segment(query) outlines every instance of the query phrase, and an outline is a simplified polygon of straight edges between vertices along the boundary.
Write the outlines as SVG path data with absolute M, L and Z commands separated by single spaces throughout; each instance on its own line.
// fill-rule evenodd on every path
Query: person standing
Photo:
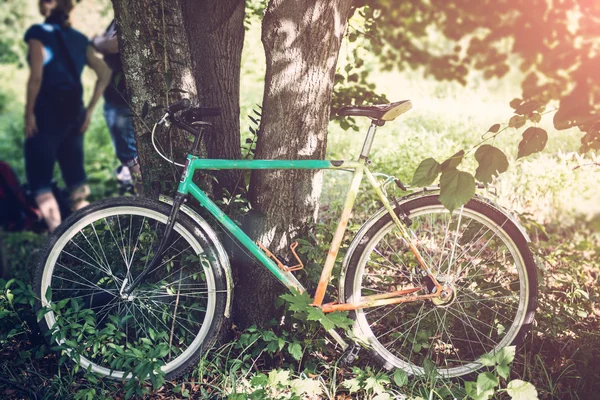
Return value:
M 58 203 L 52 192 L 52 181 L 54 165 L 58 161 L 63 179 L 67 187 L 71 208 L 74 211 L 88 204 L 86 199 L 89 194 L 84 167 L 83 135 L 89 125 L 93 111 L 102 93 L 110 80 L 110 69 L 89 44 L 88 39 L 81 33 L 70 26 L 69 15 L 73 8 L 73 0 L 39 0 L 39 9 L 46 22 L 42 24 L 35 24 L 28 29 L 24 38 L 28 46 L 28 60 L 30 73 L 27 84 L 27 96 L 25 112 L 25 165 L 27 178 L 37 204 L 50 231 L 54 230 L 62 222 Z M 81 81 L 81 73 L 85 65 L 91 67 L 97 76 L 94 92 L 86 109 L 83 103 L 83 89 Z
M 129 98 L 126 87 L 124 74 L 119 52 L 118 37 L 114 19 L 104 33 L 93 38 L 92 43 L 97 50 L 104 55 L 104 59 L 112 71 L 111 81 L 104 93 L 104 114 L 106 122 L 112 137 L 117 158 L 121 161 L 121 166 L 116 170 L 117 179 L 122 182 L 133 179 L 136 194 L 141 194 L 142 189 L 141 180 L 141 175 L 134 132 L 132 113 L 129 106 Z

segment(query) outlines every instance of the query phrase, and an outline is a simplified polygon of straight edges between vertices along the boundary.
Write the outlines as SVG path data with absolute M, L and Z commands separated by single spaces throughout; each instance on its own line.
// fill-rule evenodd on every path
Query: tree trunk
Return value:
M 245 0 L 181 0 L 184 26 L 189 40 L 194 77 L 198 88 L 198 95 L 202 104 L 208 107 L 221 107 L 222 116 L 210 119 L 213 126 L 205 137 L 209 157 L 220 159 L 241 159 L 240 128 L 240 78 L 241 60 L 244 37 Z M 224 171 L 217 174 L 220 187 L 226 187 L 231 193 L 237 185 L 245 185 L 238 171 Z
M 160 119 L 167 104 L 180 98 L 182 92 L 194 102 L 196 98 L 196 86 L 191 67 L 191 61 L 188 43 L 183 26 L 183 19 L 179 1 L 153 0 L 112 0 L 119 34 L 119 45 L 134 121 L 138 151 L 146 195 L 154 196 L 174 187 L 179 178 L 177 170 L 158 156 L 152 146 L 150 135 L 154 123 Z M 166 155 L 182 164 L 189 145 L 186 133 L 173 130 L 168 138 L 164 130 L 158 130 L 156 138 L 163 145 Z
M 265 49 L 267 65 L 262 117 L 256 152 L 256 159 L 323 159 L 325 155 L 330 102 L 334 80 L 335 69 L 342 39 L 350 13 L 352 0 L 271 0 L 265 14 L 262 30 L 262 41 Z M 308 222 L 316 220 L 322 183 L 322 173 L 306 171 L 255 171 L 252 175 L 250 186 L 250 198 L 253 208 L 253 216 L 244 222 L 250 234 L 276 254 L 288 254 L 289 239 L 301 235 Z M 245 268 L 242 281 L 247 284 L 236 287 L 236 296 L 251 300 L 242 304 L 238 301 L 237 320 L 240 327 L 251 325 L 267 326 L 268 321 L 276 314 L 273 304 L 283 288 L 265 269 Z

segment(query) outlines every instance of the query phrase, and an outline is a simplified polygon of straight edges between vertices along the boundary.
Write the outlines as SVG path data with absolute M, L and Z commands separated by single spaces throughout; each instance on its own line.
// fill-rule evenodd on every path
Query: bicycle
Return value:
M 67 347 L 78 344 L 75 362 L 104 376 L 120 379 L 131 377 L 122 364 L 98 350 L 97 333 L 112 347 L 133 350 L 139 341 L 155 344 L 167 379 L 181 376 L 214 344 L 224 319 L 229 316 L 233 287 L 228 257 L 213 228 L 183 201 L 191 194 L 208 213 L 288 289 L 304 293 L 305 289 L 292 273 L 303 265 L 288 267 L 245 234 L 192 180 L 195 170 L 312 169 L 353 170 L 353 177 L 312 304 L 324 312 L 347 311 L 354 320 L 352 340 L 371 351 L 386 369 L 400 368 L 412 375 L 423 375 L 425 359 L 432 360 L 441 376 L 454 377 L 472 373 L 481 367 L 481 357 L 512 344 L 520 343 L 532 324 L 537 300 L 537 275 L 526 232 L 508 212 L 479 195 L 451 214 L 438 202 L 438 187 L 389 200 L 386 194 L 387 185 L 400 182 L 392 177 L 381 178 L 369 170 L 369 155 L 377 129 L 412 108 L 410 101 L 374 106 L 347 106 L 337 113 L 343 116 L 362 116 L 372 119 L 359 159 L 355 161 L 303 160 L 231 160 L 199 158 L 199 147 L 206 123 L 201 118 L 219 113 L 218 109 L 192 108 L 186 99 L 171 105 L 152 131 L 152 139 L 158 126 L 170 125 L 195 135 L 174 199 L 163 197 L 158 201 L 134 197 L 106 199 L 91 205 L 69 217 L 51 237 L 42 254 L 35 281 L 39 307 L 45 312 L 39 323 L 46 332 L 60 325 L 75 327 L 62 336 L 55 334 L 52 340 Z M 368 181 L 384 206 L 359 229 L 342 262 L 338 302 L 323 304 L 324 296 L 363 175 Z M 330 330 L 332 338 L 353 356 L 355 351 L 338 332 Z M 59 309 L 70 301 L 75 307 L 74 318 Z

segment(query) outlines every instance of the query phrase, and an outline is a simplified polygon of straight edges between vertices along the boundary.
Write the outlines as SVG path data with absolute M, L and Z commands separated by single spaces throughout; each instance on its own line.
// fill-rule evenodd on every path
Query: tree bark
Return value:
M 174 187 L 179 178 L 178 173 L 171 165 L 158 156 L 152 146 L 150 135 L 154 123 L 160 119 L 167 104 L 181 98 L 184 90 L 184 96 L 196 102 L 196 85 L 191 67 L 190 50 L 183 26 L 183 19 L 179 1 L 153 0 L 112 0 L 118 29 L 119 45 L 134 122 L 138 151 L 146 195 L 155 196 L 167 189 Z M 156 131 L 158 143 L 162 143 L 167 156 L 173 157 L 180 163 L 184 162 L 189 143 L 186 133 L 173 130 L 168 138 L 164 130 Z
M 343 36 L 351 10 L 352 0 L 271 0 L 265 14 L 262 30 L 262 40 L 266 55 L 266 71 L 263 110 L 256 151 L 256 159 L 323 159 L 325 155 L 330 102 L 334 80 L 335 69 Z M 322 183 L 322 173 L 307 171 L 257 171 L 252 174 L 249 195 L 253 208 L 252 217 L 245 221 L 246 227 L 253 237 L 259 240 L 274 253 L 287 254 L 287 248 L 292 238 L 301 234 L 309 222 L 316 220 Z M 252 300 L 237 304 L 241 307 L 236 311 L 238 326 L 245 327 L 254 324 L 265 327 L 276 312 L 273 304 L 283 288 L 265 269 L 245 268 L 241 280 L 247 284 L 236 287 L 236 296 Z
M 213 126 L 205 137 L 208 155 L 211 158 L 224 159 L 241 159 L 240 126 L 240 78 L 241 60 L 244 37 L 245 0 L 181 0 L 184 26 L 189 42 L 194 77 L 198 88 L 198 95 L 202 104 L 211 107 L 220 107 L 222 111 L 221 116 L 210 120 Z M 231 194 L 237 185 L 244 185 L 240 171 L 224 171 L 217 174 L 220 187 L 226 187 Z

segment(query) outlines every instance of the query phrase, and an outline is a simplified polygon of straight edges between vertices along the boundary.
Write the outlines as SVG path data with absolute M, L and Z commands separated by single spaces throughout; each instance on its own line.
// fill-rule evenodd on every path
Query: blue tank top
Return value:
M 43 77 L 37 104 L 40 105 L 52 100 L 51 97 L 52 93 L 56 88 L 63 87 L 73 87 L 77 84 L 69 68 L 69 62 L 63 51 L 57 35 L 57 30 L 61 30 L 62 36 L 78 75 L 77 79 L 81 80 L 81 73 L 86 63 L 86 54 L 89 43 L 87 37 L 78 31 L 70 27 L 62 28 L 58 25 L 45 23 L 31 26 L 27 31 L 24 38 L 27 43 L 31 39 L 35 39 L 41 42 L 43 46 L 44 55 L 43 64 Z

